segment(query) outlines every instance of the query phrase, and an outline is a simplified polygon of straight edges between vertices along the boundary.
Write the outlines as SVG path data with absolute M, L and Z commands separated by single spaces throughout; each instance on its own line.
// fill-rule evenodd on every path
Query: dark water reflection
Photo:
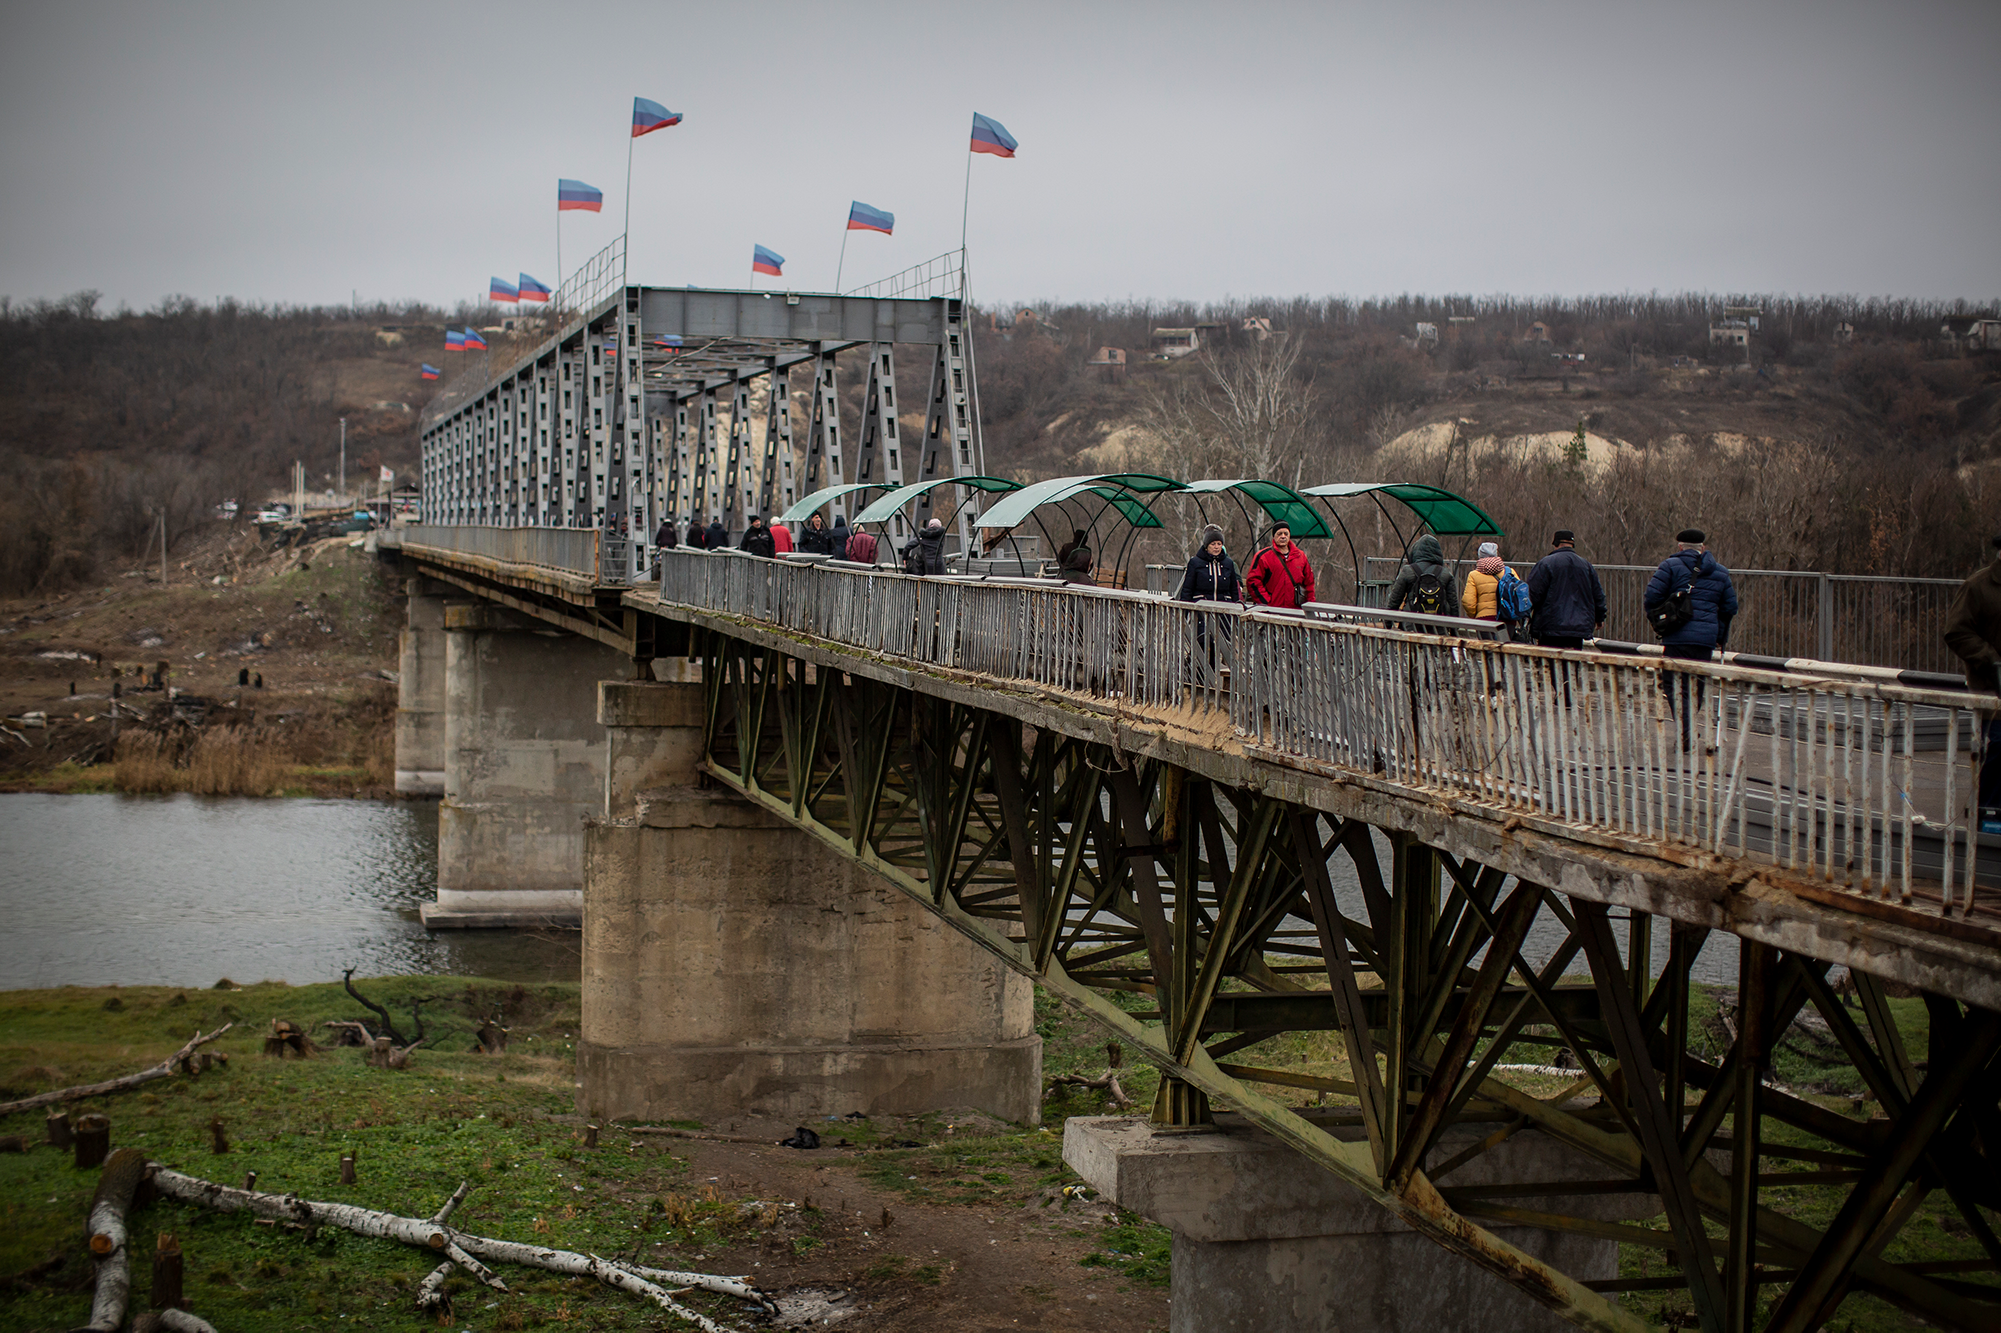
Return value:
M 362 975 L 446 973 L 526 981 L 577 979 L 580 963 L 576 932 L 424 931 L 417 906 L 435 895 L 438 808 L 433 802 L 72 795 L 6 795 L 0 803 L 0 988 L 103 984 L 205 986 L 226 975 L 241 984 L 268 978 L 299 984 L 337 979 L 351 965 Z

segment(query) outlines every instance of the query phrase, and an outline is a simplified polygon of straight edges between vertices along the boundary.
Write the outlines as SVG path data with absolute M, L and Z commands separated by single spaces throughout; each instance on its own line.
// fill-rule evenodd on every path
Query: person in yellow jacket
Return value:
M 1467 574 L 1461 595 L 1461 604 L 1464 615 L 1469 618 L 1493 621 L 1499 619 L 1499 583 L 1505 566 L 1499 555 L 1497 543 L 1485 542 L 1478 547 L 1479 558 L 1473 571 Z

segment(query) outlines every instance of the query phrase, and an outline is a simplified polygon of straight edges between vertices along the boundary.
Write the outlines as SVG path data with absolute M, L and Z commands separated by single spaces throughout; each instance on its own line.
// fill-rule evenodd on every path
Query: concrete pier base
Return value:
M 578 1048 L 579 1109 L 594 1116 L 714 1120 L 746 1113 L 809 1119 L 855 1111 L 892 1115 L 968 1105 L 1016 1122 L 1039 1117 L 1041 1042 L 1033 1030 L 1032 987 L 879 877 L 748 801 L 696 786 L 703 692 L 698 684 L 604 683 L 600 712 L 612 740 L 605 803 L 613 817 L 592 822 L 585 834 L 583 1021 Z
M 1572 1326 L 1507 1283 L 1410 1229 L 1367 1197 L 1239 1117 L 1223 1114 L 1214 1133 L 1157 1134 L 1147 1120 L 1124 1117 L 1070 1119 L 1064 1135 L 1064 1160 L 1107 1199 L 1173 1230 L 1171 1333 L 1489 1333 L 1499 1329 L 1556 1333 Z M 1454 1171 L 1448 1183 L 1467 1187 L 1502 1180 L 1562 1181 L 1601 1178 L 1604 1169 L 1541 1134 L 1527 1130 Z M 1617 1276 L 1617 1243 L 1533 1229 L 1491 1228 L 1502 1240 L 1582 1281 Z M 1651 1196 L 1593 1196 L 1590 1200 L 1542 1195 L 1519 1205 L 1611 1220 L 1657 1212 Z M 1450 1130 L 1430 1160 L 1441 1162 L 1479 1137 L 1471 1128 Z
M 439 816 L 438 900 L 422 909 L 427 927 L 577 924 L 582 917 L 583 822 L 603 810 L 607 744 L 595 710 L 598 681 L 631 673 L 630 662 L 615 650 L 587 639 L 546 628 L 489 605 L 451 603 L 444 609 L 446 786 Z

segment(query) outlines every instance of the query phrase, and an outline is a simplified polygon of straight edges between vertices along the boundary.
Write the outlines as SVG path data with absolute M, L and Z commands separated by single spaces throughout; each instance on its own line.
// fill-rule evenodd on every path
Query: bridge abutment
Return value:
M 715 1120 L 748 1112 L 800 1120 L 855 1111 L 893 1115 L 969 1105 L 1016 1122 L 1039 1118 L 1041 1044 L 1033 1029 L 1032 987 L 900 891 L 805 832 L 739 796 L 699 785 L 704 695 L 699 683 L 604 682 L 599 691 L 609 748 L 604 817 L 585 831 L 583 1023 L 578 1052 L 581 1109 L 595 1116 Z
M 439 816 L 438 899 L 422 913 L 427 926 L 496 926 L 577 922 L 582 911 L 583 822 L 603 809 L 607 745 L 594 708 L 598 680 L 630 672 L 629 660 L 615 650 L 484 604 L 449 603 L 445 608 L 445 788 Z
M 1394 1215 L 1327 1171 L 1308 1166 L 1275 1138 L 1231 1114 L 1219 1114 L 1214 1132 L 1158 1131 L 1145 1118 L 1077 1117 L 1065 1123 L 1064 1160 L 1107 1199 L 1173 1231 L 1171 1333 L 1282 1329 L 1305 1333 L 1479 1333 L 1497 1329 L 1558 1333 L 1573 1326 L 1508 1282 L 1405 1226 Z M 1589 1181 L 1604 1170 L 1533 1129 L 1514 1135 L 1451 1173 L 1449 1185 L 1476 1186 L 1502 1181 Z M 1492 1235 L 1581 1281 L 1617 1277 L 1617 1242 L 1538 1229 L 1488 1225 Z M 1495 1202 L 1619 1220 L 1658 1209 L 1651 1195 L 1540 1196 Z M 1430 1156 L 1434 1165 L 1478 1141 L 1484 1126 L 1448 1130 Z

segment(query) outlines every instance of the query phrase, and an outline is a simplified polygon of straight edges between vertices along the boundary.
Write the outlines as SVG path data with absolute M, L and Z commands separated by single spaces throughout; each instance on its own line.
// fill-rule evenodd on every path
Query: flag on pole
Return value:
M 446 350 L 464 350 L 466 346 L 465 335 L 462 331 L 447 328 L 446 333 Z
M 752 269 L 754 273 L 782 276 L 782 266 L 786 262 L 783 256 L 760 244 L 755 244 Z
M 970 148 L 973 153 L 986 153 L 1008 158 L 1014 158 L 1017 141 L 999 122 L 976 112 L 973 116 Z
M 601 212 L 603 195 L 601 191 L 580 181 L 564 178 L 559 180 L 558 211 L 578 210 L 596 212 Z
M 486 350 L 488 345 L 482 337 L 472 329 L 468 328 L 463 333 L 464 343 L 467 350 L 477 349 Z
M 537 302 L 546 303 L 550 297 L 550 287 L 522 272 L 519 276 L 518 299 L 523 302 Z
M 393 482 L 395 475 L 394 471 L 390 468 L 386 466 L 381 466 L 379 473 L 379 480 L 382 485 L 386 486 Z
M 855 200 L 851 206 L 851 211 L 847 226 L 847 230 L 869 230 L 893 235 L 894 214 L 873 208 Z
M 636 138 L 653 131 L 679 124 L 683 118 L 681 113 L 670 111 L 661 104 L 644 98 L 635 97 L 634 101 L 631 137 Z
M 490 281 L 489 300 L 498 303 L 516 303 L 520 297 L 515 285 L 494 276 Z
M 652 341 L 651 346 L 672 351 L 681 349 L 685 343 L 682 335 L 666 334 L 656 335 Z
M 434 380 L 439 378 L 441 373 L 439 368 L 421 362 L 420 373 L 421 378 L 427 380 Z

